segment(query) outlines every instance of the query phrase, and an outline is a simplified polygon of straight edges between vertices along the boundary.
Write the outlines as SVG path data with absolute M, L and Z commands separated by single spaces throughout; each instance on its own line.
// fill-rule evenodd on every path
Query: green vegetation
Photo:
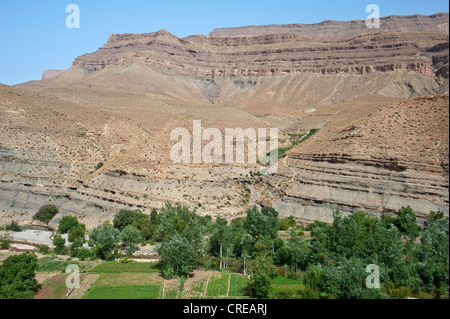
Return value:
M 306 140 L 316 133 L 317 133 L 318 129 L 311 129 L 308 134 L 304 135 L 303 134 L 299 135 L 294 134 L 290 134 L 290 137 L 291 145 L 286 147 L 278 148 L 277 151 L 278 154 L 278 158 L 282 158 L 286 152 L 292 149 L 293 148 Z M 271 152 L 270 152 L 265 155 L 269 157 Z
M 10 224 L 6 226 L 6 230 L 11 231 L 17 232 L 21 232 L 22 230 L 22 229 L 17 222 L 13 221 L 12 220 Z
M 228 284 L 230 273 L 225 273 L 217 272 L 211 276 L 207 289 L 206 295 L 207 297 L 211 297 L 226 296 L 228 288 Z
M 27 252 L 19 255 L 14 255 L 9 257 L 3 261 L 2 265 L 0 265 L 0 299 L 31 299 L 39 287 L 35 277 L 37 266 L 37 258 L 35 254 Z
M 34 220 L 38 220 L 47 224 L 52 220 L 55 215 L 59 213 L 59 212 L 58 208 L 54 205 L 46 205 L 42 207 L 39 210 L 33 217 Z
M 62 234 L 65 234 L 69 232 L 70 230 L 78 225 L 78 220 L 76 217 L 72 216 L 63 216 L 60 221 L 59 223 L 58 232 Z
M 91 273 L 156 273 L 160 272 L 159 265 L 154 263 L 126 263 L 110 262 L 106 261 L 108 262 L 104 262 L 90 270 Z
M 129 286 L 96 286 L 91 289 L 83 299 L 155 299 L 159 298 L 160 294 L 160 285 L 131 285 Z

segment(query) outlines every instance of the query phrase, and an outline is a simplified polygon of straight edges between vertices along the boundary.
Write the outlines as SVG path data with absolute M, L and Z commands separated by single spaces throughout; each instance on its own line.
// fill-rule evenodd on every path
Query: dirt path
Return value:
M 80 284 L 80 288 L 76 289 L 73 290 L 67 298 L 68 299 L 81 299 L 88 289 L 97 281 L 100 276 L 99 274 L 88 274 Z
M 226 296 L 229 297 L 229 293 L 231 281 L 231 272 L 229 275 L 228 284 Z
M 207 290 L 211 276 L 212 272 L 210 270 L 208 278 L 206 282 L 205 289 L 202 297 L 205 298 L 207 293 Z

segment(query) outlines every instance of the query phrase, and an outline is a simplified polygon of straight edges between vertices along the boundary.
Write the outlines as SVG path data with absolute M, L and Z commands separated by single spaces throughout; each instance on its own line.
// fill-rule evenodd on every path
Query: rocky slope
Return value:
M 448 215 L 449 207 L 449 138 L 449 122 L 448 95 L 406 99 L 393 104 L 367 111 L 361 108 L 359 104 L 349 105 L 334 116 L 335 122 L 325 126 L 313 139 L 307 141 L 290 152 L 284 159 L 280 169 L 274 177 L 261 179 L 257 185 L 260 193 L 265 194 L 261 198 L 261 205 L 272 205 L 285 215 L 292 215 L 304 222 L 317 218 L 326 221 L 332 221 L 332 210 L 340 209 L 345 213 L 363 210 L 376 215 L 383 213 L 395 214 L 401 206 L 409 206 L 413 208 L 419 221 L 423 222 L 431 211 L 441 211 Z M 340 119 L 345 119 L 345 123 L 339 123 Z

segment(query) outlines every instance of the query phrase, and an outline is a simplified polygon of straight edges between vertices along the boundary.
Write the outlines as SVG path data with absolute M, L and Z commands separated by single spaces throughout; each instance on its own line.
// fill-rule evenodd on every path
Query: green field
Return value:
M 109 262 L 105 262 L 100 264 L 90 270 L 90 273 L 159 273 L 160 271 L 157 263 L 127 263 Z
M 229 292 L 229 296 L 242 297 L 247 296 L 246 290 L 247 284 L 247 278 L 242 275 L 232 273 L 231 276 Z
M 159 298 L 161 286 L 159 285 L 145 285 L 137 286 L 139 285 L 123 286 L 99 286 L 95 285 L 86 295 L 83 299 L 155 299 Z
M 97 263 L 93 262 L 82 262 L 71 260 L 60 260 L 56 257 L 46 257 L 39 259 L 37 272 L 48 272 L 53 273 L 51 272 L 65 273 L 67 265 L 77 265 L 82 273 L 88 270 Z
M 228 288 L 228 283 L 230 274 L 226 273 L 214 272 L 211 276 L 207 289 L 206 297 L 213 297 L 226 296 Z

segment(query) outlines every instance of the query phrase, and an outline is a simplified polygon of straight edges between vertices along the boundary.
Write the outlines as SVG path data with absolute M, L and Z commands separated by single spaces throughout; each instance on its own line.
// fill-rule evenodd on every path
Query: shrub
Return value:
M 38 248 L 39 249 L 38 252 L 42 254 L 47 255 L 50 253 L 50 250 L 48 246 L 44 245 L 39 245 Z
M 76 249 L 72 250 L 70 256 L 76 258 L 77 258 L 81 261 L 83 261 L 88 258 L 91 257 L 91 252 L 89 249 L 85 248 L 79 248 L 81 249 Z
M 9 234 L 5 234 L 1 236 L 0 237 L 0 248 L 3 249 L 9 249 L 12 242 L 12 238 Z
M 6 230 L 17 232 L 21 232 L 22 230 L 22 229 L 17 222 L 13 221 L 11 221 L 10 225 L 8 225 L 6 226 Z
M 412 291 L 411 287 L 399 286 L 401 287 L 396 288 L 392 288 L 388 289 L 388 293 L 390 296 L 391 297 L 395 299 L 404 299 L 409 296 L 410 296 Z

